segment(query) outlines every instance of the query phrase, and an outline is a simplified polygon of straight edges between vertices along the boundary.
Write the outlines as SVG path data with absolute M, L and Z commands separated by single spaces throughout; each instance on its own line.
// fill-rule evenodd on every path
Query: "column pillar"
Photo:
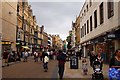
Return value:
M 120 40 L 115 40 L 115 50 L 120 49 Z
M 83 57 L 87 57 L 86 46 L 83 46 L 83 54 L 84 52 Z

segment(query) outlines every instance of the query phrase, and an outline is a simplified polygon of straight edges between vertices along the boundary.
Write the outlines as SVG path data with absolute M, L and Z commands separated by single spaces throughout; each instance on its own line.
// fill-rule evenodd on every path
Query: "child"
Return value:
M 87 64 L 88 64 L 85 58 L 82 60 L 82 67 L 84 75 L 87 75 L 88 69 L 87 68 Z

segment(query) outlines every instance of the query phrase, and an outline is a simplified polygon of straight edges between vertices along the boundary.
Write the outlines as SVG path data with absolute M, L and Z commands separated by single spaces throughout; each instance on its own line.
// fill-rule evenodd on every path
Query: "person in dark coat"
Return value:
M 60 49 L 57 57 L 58 63 L 58 65 L 59 71 L 58 71 L 60 79 L 61 80 L 62 80 L 64 72 L 64 70 L 66 59 L 66 54 L 64 54 Z
M 5 50 L 2 55 L 3 56 L 3 60 L 5 64 L 5 65 L 9 66 L 8 62 L 9 56 L 9 52 L 6 50 Z M 3 66 L 4 66 L 4 65 L 3 64 Z
M 111 58 L 109 66 L 110 68 L 114 68 L 118 69 L 119 68 L 120 70 L 120 49 L 119 49 L 117 50 L 116 50 L 113 57 Z
M 93 60 L 94 62 L 97 57 L 95 52 L 93 50 L 90 54 L 90 66 L 93 67 Z

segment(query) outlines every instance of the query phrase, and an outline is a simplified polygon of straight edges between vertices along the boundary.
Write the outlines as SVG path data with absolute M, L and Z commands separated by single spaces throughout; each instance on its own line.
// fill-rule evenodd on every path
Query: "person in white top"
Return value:
M 38 51 L 37 53 L 35 50 L 34 55 L 35 62 L 38 62 Z
M 48 68 L 48 64 L 49 60 L 48 55 L 46 52 L 44 59 L 44 65 L 43 63 L 44 69 L 45 71 L 43 72 L 47 72 Z
M 24 53 L 24 62 L 27 62 L 28 54 L 28 52 L 26 50 Z

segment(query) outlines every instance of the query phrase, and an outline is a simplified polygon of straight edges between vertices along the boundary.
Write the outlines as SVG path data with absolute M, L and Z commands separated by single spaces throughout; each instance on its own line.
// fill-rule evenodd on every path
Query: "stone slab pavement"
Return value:
M 64 78 L 77 78 L 81 79 L 79 78 L 84 79 L 88 79 L 89 80 L 92 76 L 93 70 L 89 64 L 89 59 L 87 59 L 88 65 L 88 74 L 86 75 L 83 74 L 82 69 L 82 63 L 80 59 L 79 61 L 78 65 L 79 63 L 79 68 L 77 69 L 70 69 L 70 61 L 66 62 L 65 67 Z M 103 65 L 103 72 L 104 78 L 108 78 L 108 67 L 109 69 L 108 65 L 104 64 Z

